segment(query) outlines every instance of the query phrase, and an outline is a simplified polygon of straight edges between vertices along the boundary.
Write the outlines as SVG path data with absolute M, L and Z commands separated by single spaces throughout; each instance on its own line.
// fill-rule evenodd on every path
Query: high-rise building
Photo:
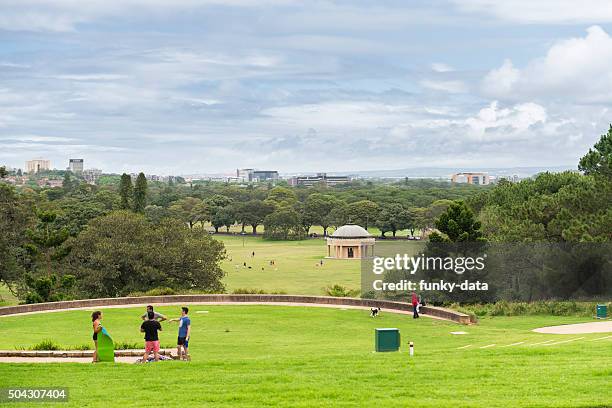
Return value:
M 243 182 L 250 181 L 251 173 L 255 170 L 251 168 L 247 168 L 249 169 L 237 169 L 236 172 L 236 181 L 241 182 Z
M 82 173 L 84 169 L 84 160 L 82 159 L 69 159 L 69 165 L 68 170 L 72 171 L 74 173 Z
M 26 171 L 31 174 L 33 173 L 37 173 L 41 171 L 45 171 L 50 170 L 51 167 L 50 160 L 42 159 L 33 159 L 35 160 L 26 161 Z

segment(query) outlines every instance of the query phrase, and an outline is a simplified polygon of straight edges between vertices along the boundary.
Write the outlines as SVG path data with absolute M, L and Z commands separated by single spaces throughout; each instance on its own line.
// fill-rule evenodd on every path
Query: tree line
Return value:
M 431 242 L 548 243 L 610 243 L 612 235 L 612 126 L 580 161 L 576 172 L 547 173 L 516 183 L 501 181 L 493 189 L 421 180 L 404 180 L 392 183 L 358 181 L 340 186 L 291 187 L 281 184 L 262 183 L 243 186 L 220 183 L 166 183 L 148 181 L 141 172 L 133 184 L 131 175 L 124 174 L 100 185 L 90 185 L 66 171 L 62 188 L 44 189 L 33 187 L 15 188 L 0 181 L 0 281 L 16 292 L 22 301 L 33 302 L 56 300 L 74 297 L 115 296 L 162 287 L 203 291 L 223 291 L 221 263 L 225 255 L 224 245 L 210 237 L 204 225 L 209 222 L 218 231 L 236 224 L 251 227 L 254 234 L 263 224 L 265 237 L 271 239 L 299 239 L 307 236 L 314 224 L 322 226 L 324 231 L 350 222 L 379 228 L 383 236 L 403 230 L 432 229 Z M 554 293 L 567 296 L 560 288 L 578 284 L 586 294 L 595 292 L 597 287 L 610 288 L 609 269 L 598 269 L 600 276 L 589 273 L 595 263 L 568 268 L 558 264 L 552 272 L 525 267 L 507 282 L 509 296 L 528 299 L 550 296 L 550 287 L 557 288 Z M 567 253 L 559 253 L 559 259 L 574 259 Z M 0 168 L 0 179 L 6 177 L 6 170 Z
M 63 187 L 51 189 L 31 186 L 16 188 L 0 181 L 0 282 L 6 284 L 23 302 L 40 302 L 83 297 L 118 296 L 165 287 L 176 290 L 223 291 L 221 261 L 226 256 L 223 245 L 211 237 L 204 225 L 209 222 L 217 230 L 236 224 L 250 226 L 255 234 L 261 225 L 265 226 L 267 239 L 293 239 L 306 237 L 312 225 L 322 225 L 325 229 L 351 222 L 380 226 L 383 233 L 394 233 L 400 229 L 419 228 L 418 216 L 431 225 L 439 212 L 455 198 L 468 196 L 476 189 L 431 182 L 403 182 L 385 185 L 365 182 L 334 188 L 321 185 L 308 188 L 294 188 L 264 184 L 241 187 L 234 185 L 213 183 L 187 184 L 148 181 L 142 172 L 134 180 L 131 175 L 124 174 L 100 185 L 88 185 L 79 176 L 67 171 L 63 173 Z

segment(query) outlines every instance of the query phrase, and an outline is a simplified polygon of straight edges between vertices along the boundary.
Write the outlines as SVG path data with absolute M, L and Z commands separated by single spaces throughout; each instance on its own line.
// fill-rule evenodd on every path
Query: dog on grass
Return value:
M 379 314 L 381 310 L 380 307 L 373 307 L 375 308 L 371 308 L 371 312 L 370 316 L 373 317 L 377 317 Z

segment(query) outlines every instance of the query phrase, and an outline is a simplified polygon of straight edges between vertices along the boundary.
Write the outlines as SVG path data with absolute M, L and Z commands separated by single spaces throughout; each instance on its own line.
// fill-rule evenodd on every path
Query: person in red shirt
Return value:
M 411 302 L 413 310 L 413 318 L 419 318 L 417 307 L 419 303 L 418 296 L 414 292 L 412 293 Z

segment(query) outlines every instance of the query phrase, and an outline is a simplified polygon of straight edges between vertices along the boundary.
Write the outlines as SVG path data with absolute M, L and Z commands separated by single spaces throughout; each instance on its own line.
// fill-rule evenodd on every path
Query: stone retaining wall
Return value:
M 340 297 L 329 297 L 290 295 L 258 295 L 236 294 L 213 294 L 211 295 L 174 295 L 91 299 L 32 304 L 14 306 L 0 307 L 0 316 L 26 313 L 78 308 L 92 308 L 96 307 L 151 304 L 157 305 L 168 303 L 190 304 L 195 303 L 223 303 L 227 302 L 242 303 L 305 303 L 341 306 L 376 307 L 383 309 L 411 312 L 413 305 L 403 302 Z M 470 324 L 470 316 L 453 310 L 437 307 L 425 306 L 420 309 L 422 314 L 453 321 L 462 324 Z
M 0 357 L 28 357 L 33 358 L 37 357 L 74 358 L 93 357 L 93 350 L 45 350 L 0 350 Z M 114 350 L 115 357 L 142 357 L 144 353 L 144 349 L 141 350 L 133 349 L 131 350 Z M 173 357 L 172 350 L 161 349 L 158 354 Z

